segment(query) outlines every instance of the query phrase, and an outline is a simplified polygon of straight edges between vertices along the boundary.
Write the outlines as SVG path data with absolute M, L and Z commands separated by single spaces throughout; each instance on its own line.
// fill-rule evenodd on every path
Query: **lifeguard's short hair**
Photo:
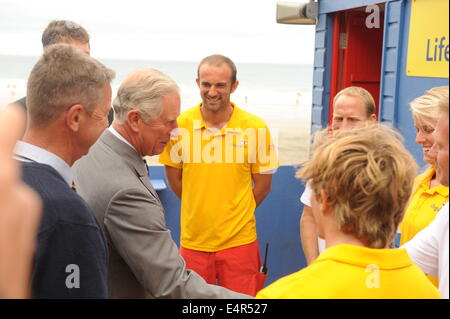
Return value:
M 298 176 L 305 180 L 310 180 L 315 196 L 323 190 L 333 211 L 337 227 L 343 232 L 354 236 L 372 248 L 384 248 L 390 245 L 394 240 L 397 228 L 404 215 L 404 211 L 412 190 L 413 183 L 417 170 L 417 166 L 414 159 L 402 144 L 401 136 L 393 130 L 380 124 L 374 124 L 364 128 L 351 130 L 338 130 L 320 146 L 315 151 L 312 157 L 298 173 Z
M 440 112 L 448 112 L 449 90 L 449 86 L 441 86 L 437 87 L 434 87 L 425 92 L 425 94 L 421 96 L 416 98 L 410 102 L 410 106 L 413 116 L 415 122 L 420 124 L 430 119 L 437 121 L 440 116 Z
M 69 107 L 75 104 L 82 104 L 90 115 L 102 100 L 105 86 L 110 85 L 115 75 L 114 71 L 108 68 L 98 61 L 74 47 L 67 44 L 59 43 L 45 48 L 44 53 L 35 65 L 32 70 L 29 77 L 27 87 L 27 108 L 29 125 L 33 127 L 39 127 L 53 122 L 63 112 Z
M 71 40 L 75 40 L 81 43 L 89 43 L 90 38 L 88 33 L 83 27 L 76 23 L 72 21 L 66 20 L 55 20 L 51 21 L 44 31 L 42 35 L 42 44 L 44 48 L 50 45 L 60 43 L 70 42 Z
M 370 92 L 365 89 L 361 87 L 353 86 L 351 86 L 343 89 L 336 94 L 333 100 L 333 104 L 335 104 L 338 98 L 343 95 L 346 95 L 360 98 L 365 108 L 367 119 L 373 114 L 376 114 L 376 107 L 374 99 Z
M 207 64 L 215 66 L 219 66 L 223 64 L 225 64 L 230 68 L 231 72 L 231 84 L 235 83 L 237 79 L 237 69 L 235 63 L 229 58 L 223 55 L 218 54 L 214 54 L 204 58 L 199 64 L 197 71 L 197 76 L 199 79 L 200 70 L 201 66 L 205 64 Z
M 142 117 L 145 123 L 146 123 L 160 116 L 163 111 L 162 98 L 174 92 L 179 94 L 179 88 L 175 81 L 165 74 L 155 69 L 149 68 L 143 68 L 135 71 L 131 74 L 121 83 L 116 96 L 113 102 L 114 118 L 121 125 L 126 121 L 128 112 L 132 110 L 137 110 Z

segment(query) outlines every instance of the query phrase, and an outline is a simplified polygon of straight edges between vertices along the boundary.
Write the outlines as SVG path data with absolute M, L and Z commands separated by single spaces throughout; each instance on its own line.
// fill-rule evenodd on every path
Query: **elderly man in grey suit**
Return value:
M 106 130 L 87 155 L 76 163 L 75 168 L 76 181 L 78 192 L 91 206 L 104 229 L 110 250 L 109 263 L 109 298 L 247 298 L 248 296 L 236 293 L 215 285 L 209 285 L 196 273 L 186 269 L 185 263 L 166 226 L 163 206 L 149 181 L 147 167 L 142 157 L 160 154 L 170 139 L 170 134 L 177 126 L 177 118 L 180 112 L 180 104 L 179 89 L 175 82 L 159 71 L 152 69 L 141 69 L 130 75 L 121 85 L 113 104 L 115 118 L 111 127 Z

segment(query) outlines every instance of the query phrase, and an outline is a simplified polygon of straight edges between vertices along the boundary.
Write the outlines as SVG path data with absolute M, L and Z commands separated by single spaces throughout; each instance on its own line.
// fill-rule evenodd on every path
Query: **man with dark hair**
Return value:
M 181 200 L 181 254 L 186 261 L 187 267 L 196 271 L 209 283 L 218 285 L 254 296 L 264 281 L 264 277 L 259 271 L 261 263 L 256 227 L 255 209 L 264 200 L 271 190 L 272 174 L 278 167 L 278 160 L 268 127 L 262 119 L 239 108 L 229 99 L 240 83 L 236 78 L 236 67 L 230 59 L 222 55 L 213 55 L 205 58 L 199 63 L 197 83 L 202 100 L 198 105 L 184 112 L 178 119 L 180 136 L 170 142 L 160 157 L 160 162 L 165 165 L 168 182 L 171 188 Z
M 23 180 L 40 195 L 43 203 L 43 214 L 38 233 L 36 250 L 32 275 L 32 298 L 107 298 L 107 248 L 102 231 L 88 205 L 76 192 L 71 169 L 74 162 L 87 153 L 90 147 L 108 125 L 107 117 L 111 107 L 111 82 L 115 73 L 96 60 L 67 44 L 55 44 L 46 48 L 43 55 L 34 67 L 29 77 L 27 86 L 28 114 L 28 124 L 23 140 L 18 142 L 15 149 L 16 158 L 21 161 Z

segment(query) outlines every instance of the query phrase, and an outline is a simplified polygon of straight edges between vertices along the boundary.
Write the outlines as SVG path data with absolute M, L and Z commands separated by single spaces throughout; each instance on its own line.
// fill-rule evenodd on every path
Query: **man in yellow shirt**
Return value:
M 272 173 L 279 166 L 274 146 L 267 126 L 263 120 L 239 108 L 230 101 L 230 96 L 236 89 L 239 83 L 236 77 L 236 65 L 228 58 L 221 55 L 212 55 L 203 59 L 199 65 L 197 82 L 202 100 L 200 104 L 182 113 L 178 119 L 178 137 L 172 140 L 161 155 L 159 161 L 166 166 L 166 173 L 169 185 L 181 200 L 181 253 L 188 267 L 201 275 L 209 283 L 215 283 L 238 292 L 255 295 L 260 277 L 259 269 L 261 265 L 254 212 L 255 208 L 261 203 L 271 190 Z
M 337 132 L 315 151 L 312 158 L 300 171 L 300 176 L 304 179 L 310 181 L 314 194 L 312 201 L 313 214 L 319 229 L 319 235 L 326 240 L 327 248 L 312 264 L 298 272 L 281 279 L 258 293 L 256 298 L 440 298 L 440 294 L 419 268 L 412 263 L 405 249 L 388 249 L 394 239 L 398 225 L 403 216 L 405 206 L 410 195 L 416 167 L 414 160 L 391 129 L 383 126 L 374 125 L 369 127 L 347 131 L 341 130 Z

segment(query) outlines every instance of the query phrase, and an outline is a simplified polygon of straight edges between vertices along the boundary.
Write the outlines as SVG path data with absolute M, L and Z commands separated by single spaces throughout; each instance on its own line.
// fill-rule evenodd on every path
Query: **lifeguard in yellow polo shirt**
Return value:
M 326 240 L 326 248 L 313 263 L 298 272 L 280 279 L 258 293 L 257 298 L 342 298 L 359 299 L 440 298 L 440 293 L 419 268 L 413 264 L 405 249 L 390 249 L 410 195 L 417 166 L 412 156 L 406 151 L 399 138 L 392 130 L 381 125 L 374 125 L 364 128 L 347 131 L 339 130 L 323 144 L 314 151 L 313 156 L 299 172 L 300 177 L 310 182 L 315 195 L 312 198 L 312 208 L 319 230 L 319 235 Z
M 448 86 L 433 87 L 423 95 L 414 99 L 410 104 L 410 106 L 416 130 L 416 143 L 421 145 L 423 153 L 423 159 L 429 166 L 426 171 L 415 179 L 413 192 L 403 220 L 399 227 L 401 234 L 401 238 L 400 245 L 402 246 L 411 240 L 418 233 L 432 222 L 445 203 L 449 201 L 449 188 L 440 183 L 441 178 L 439 170 L 436 170 L 436 153 L 430 151 L 435 142 L 434 131 L 440 116 L 439 111 L 439 105 L 447 98 L 448 102 L 449 89 Z M 430 275 L 428 277 L 438 288 L 438 278 Z
M 236 89 L 239 83 L 236 77 L 236 65 L 228 58 L 221 55 L 214 55 L 204 58 L 199 65 L 197 82 L 202 100 L 200 104 L 182 113 L 178 119 L 178 136 L 172 140 L 160 156 L 160 162 L 165 165 L 168 182 L 171 188 L 181 200 L 181 254 L 186 261 L 187 267 L 197 272 L 209 283 L 217 284 L 235 291 L 252 295 L 256 294 L 258 287 L 262 286 L 260 269 L 261 261 L 257 239 L 254 210 L 265 198 L 271 190 L 272 175 L 279 166 L 276 151 L 268 128 L 263 120 L 241 109 L 230 101 L 230 96 Z

